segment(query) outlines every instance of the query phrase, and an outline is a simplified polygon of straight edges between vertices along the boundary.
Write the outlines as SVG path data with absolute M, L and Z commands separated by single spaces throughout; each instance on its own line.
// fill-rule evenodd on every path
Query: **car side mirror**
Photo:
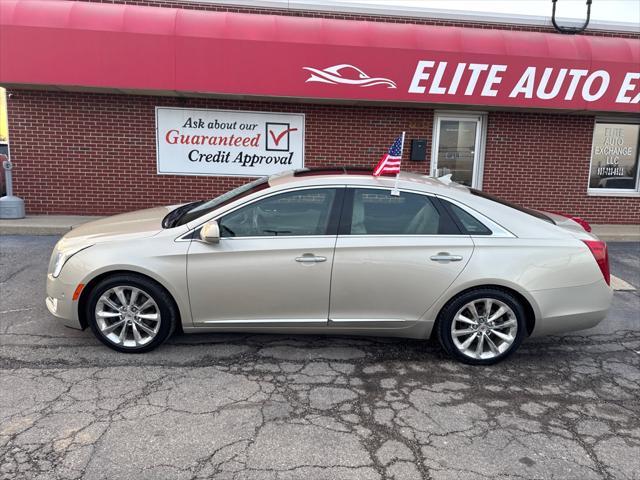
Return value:
M 208 243 L 215 244 L 219 243 L 220 239 L 220 231 L 219 226 L 217 221 L 211 220 L 202 227 L 200 231 L 200 239 L 204 242 Z

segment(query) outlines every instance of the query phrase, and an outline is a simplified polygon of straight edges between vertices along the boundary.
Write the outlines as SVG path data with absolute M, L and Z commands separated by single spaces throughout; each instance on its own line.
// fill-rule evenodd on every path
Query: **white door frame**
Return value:
M 437 154 L 439 146 L 440 123 L 442 120 L 465 121 L 476 121 L 476 136 L 475 141 L 472 180 L 472 188 L 482 189 L 487 126 L 487 112 L 434 111 L 433 136 L 431 153 L 430 176 L 437 176 Z

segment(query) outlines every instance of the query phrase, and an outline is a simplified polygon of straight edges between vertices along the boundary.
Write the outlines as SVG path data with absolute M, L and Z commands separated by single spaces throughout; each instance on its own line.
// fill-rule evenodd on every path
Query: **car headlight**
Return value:
M 62 250 L 57 252 L 53 264 L 52 277 L 56 278 L 59 276 L 64 266 L 69 259 L 73 256 L 81 251 L 87 249 L 93 245 L 84 246 Z

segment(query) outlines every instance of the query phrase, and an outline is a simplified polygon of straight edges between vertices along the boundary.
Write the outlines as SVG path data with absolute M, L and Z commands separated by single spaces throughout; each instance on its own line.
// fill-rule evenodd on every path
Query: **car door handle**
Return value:
M 452 255 L 446 252 L 441 252 L 436 255 L 431 256 L 430 259 L 433 261 L 460 261 L 464 258 L 463 257 L 459 255 Z
M 305 254 L 303 255 L 295 258 L 296 262 L 305 263 L 317 263 L 324 262 L 328 259 L 327 258 L 323 256 L 316 256 L 312 254 Z

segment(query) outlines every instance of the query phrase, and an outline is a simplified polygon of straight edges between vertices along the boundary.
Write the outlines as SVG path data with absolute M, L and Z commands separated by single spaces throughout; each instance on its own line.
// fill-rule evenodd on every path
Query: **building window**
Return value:
M 592 146 L 591 164 L 588 190 L 590 194 L 599 195 L 636 195 L 640 194 L 638 172 L 640 148 L 640 123 L 616 123 L 604 121 L 597 121 L 595 127 Z

